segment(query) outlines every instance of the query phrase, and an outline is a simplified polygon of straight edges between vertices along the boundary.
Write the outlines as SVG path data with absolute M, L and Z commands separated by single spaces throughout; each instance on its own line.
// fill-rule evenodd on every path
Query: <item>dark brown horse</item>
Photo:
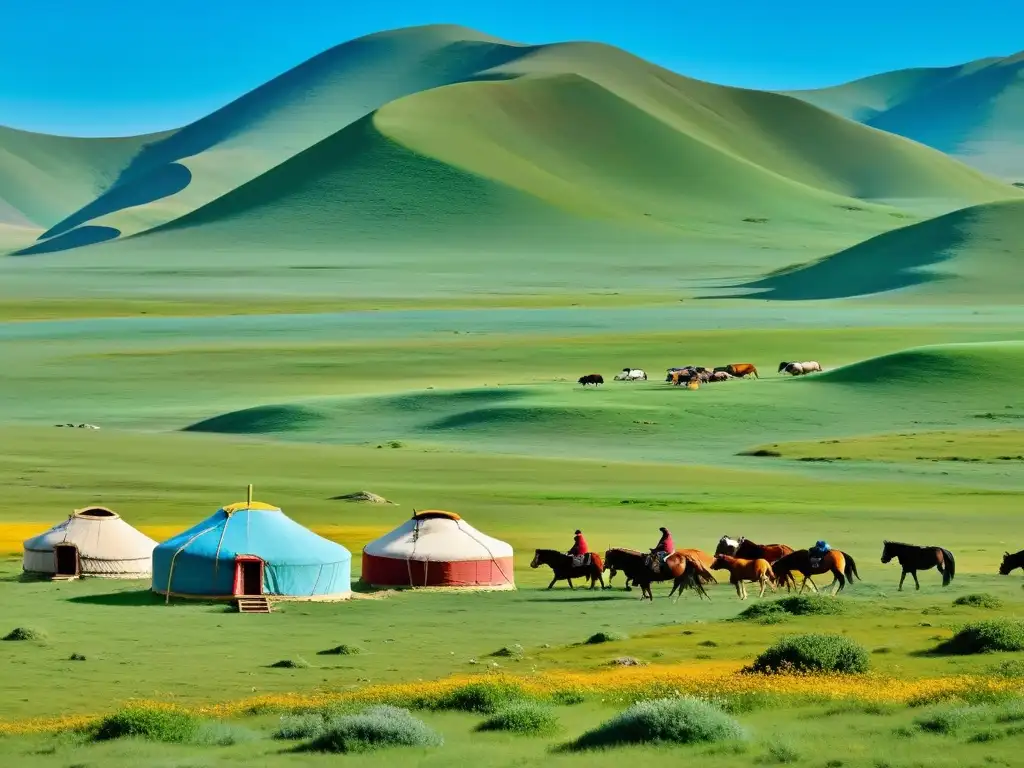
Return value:
M 763 545 L 757 544 L 743 537 L 732 539 L 727 536 L 723 536 L 716 547 L 715 556 L 726 555 L 742 559 L 754 560 L 763 559 L 773 563 L 780 558 L 793 552 L 793 548 L 783 544 L 775 544 Z
M 811 576 L 831 573 L 834 578 L 828 589 L 835 594 L 844 589 L 847 581 L 853 582 L 854 578 L 859 578 L 854 560 L 846 553 L 833 549 L 827 552 L 819 561 L 812 563 L 809 551 L 805 549 L 796 551 L 784 556 L 771 565 L 779 585 L 785 584 L 789 590 L 796 586 L 793 573 L 798 571 L 803 577 L 799 592 L 809 583 L 814 591 L 819 592 Z
M 648 554 L 636 550 L 620 548 L 614 548 L 606 551 L 604 560 L 605 568 L 610 570 L 608 584 L 610 588 L 612 581 L 619 571 L 623 572 L 625 579 L 625 591 L 631 591 L 630 583 L 635 581 L 633 577 L 634 572 L 644 573 L 645 568 L 644 561 Z M 707 571 L 713 561 L 713 557 L 700 549 L 680 549 L 675 553 L 696 561 Z M 714 580 L 712 576 L 708 570 L 708 575 Z
M 599 553 L 591 553 L 589 561 L 581 566 L 575 565 L 573 557 L 557 550 L 547 549 L 536 549 L 534 557 L 530 567 L 535 569 L 542 565 L 546 565 L 552 569 L 553 577 L 547 589 L 551 589 L 557 581 L 567 580 L 571 589 L 576 589 L 571 581 L 575 578 L 584 578 L 590 580 L 590 588 L 594 589 L 599 581 L 601 585 L 601 589 L 605 588 L 603 577 L 604 565 Z
M 932 546 L 919 546 L 897 542 L 884 541 L 881 562 L 886 565 L 894 558 L 900 563 L 902 570 L 898 591 L 902 591 L 903 586 L 907 573 L 911 574 L 915 582 L 916 588 L 920 591 L 920 585 L 917 575 L 917 570 L 929 570 L 935 566 L 943 578 L 943 586 L 948 586 L 955 576 L 955 560 L 953 555 L 948 549 Z
M 646 599 L 653 600 L 651 584 L 655 582 L 674 580 L 674 584 L 669 596 L 673 596 L 678 589 L 680 595 L 684 589 L 691 588 L 697 591 L 702 597 L 707 596 L 703 588 L 704 584 L 714 582 L 714 578 L 699 559 L 679 552 L 669 555 L 663 564 L 658 562 L 657 569 L 651 554 L 632 550 L 618 548 L 608 550 L 605 554 L 605 562 L 609 564 L 613 574 L 621 570 L 630 582 L 641 588 L 641 600 Z
M 1005 552 L 1002 562 L 999 568 L 999 575 L 1007 575 L 1016 568 L 1020 568 L 1024 569 L 1024 549 L 1013 554 Z

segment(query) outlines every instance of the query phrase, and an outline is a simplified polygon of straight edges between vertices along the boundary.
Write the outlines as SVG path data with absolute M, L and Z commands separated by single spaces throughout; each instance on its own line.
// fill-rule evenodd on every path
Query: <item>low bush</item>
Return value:
M 999 677 L 1012 679 L 1019 678 L 1024 678 L 1024 659 L 1013 659 L 994 666 L 988 669 L 989 674 Z
M 719 708 L 703 700 L 691 697 L 682 697 L 643 701 L 636 703 L 617 716 L 581 736 L 570 746 L 574 749 L 587 749 L 629 744 L 690 744 L 735 741 L 745 739 L 745 731 L 735 719 Z
M 934 651 L 942 654 L 963 655 L 997 652 L 1011 652 L 1024 650 L 1024 621 L 1009 619 L 994 619 L 984 621 L 969 623 L 961 627 L 951 639 L 941 642 Z
M 765 757 L 764 762 L 779 764 L 788 764 L 802 762 L 802 755 L 798 749 L 788 742 L 779 740 L 775 740 L 768 745 Z
M 260 734 L 241 726 L 230 723 L 214 721 L 202 721 L 194 735 L 189 739 L 189 743 L 201 746 L 214 746 L 219 747 L 232 746 L 237 744 L 250 742 L 260 738 Z
M 194 742 L 198 736 L 202 721 L 197 717 L 189 713 L 172 710 L 138 707 L 127 707 L 99 721 L 93 734 L 93 740 L 102 741 L 128 737 L 135 737 L 153 741 L 176 743 Z
M 500 709 L 480 725 L 477 730 L 484 731 L 505 731 L 519 734 L 540 735 L 548 735 L 557 731 L 559 726 L 557 717 L 551 707 L 537 702 L 526 700 L 521 700 Z
M 507 645 L 490 654 L 492 657 L 515 658 L 519 658 L 523 656 L 525 651 L 522 645 L 517 644 Z
M 405 709 L 389 706 L 376 706 L 357 714 L 340 716 L 329 723 L 323 732 L 313 738 L 303 749 L 310 751 L 341 753 L 364 752 L 382 748 L 404 746 L 434 747 L 443 745 L 442 737 Z
M 69 657 L 69 661 L 85 661 L 88 659 L 85 655 L 78 653 L 72 653 Z
M 620 633 L 607 631 L 601 631 L 590 636 L 584 643 L 590 645 L 621 641 L 627 639 L 626 635 Z
M 867 672 L 869 665 L 869 656 L 867 650 L 850 639 L 839 635 L 807 634 L 784 638 L 761 653 L 745 671 L 758 673 L 821 672 L 856 674 Z
M 341 644 L 337 646 L 317 652 L 317 655 L 358 655 L 364 653 L 364 651 L 361 647 L 354 645 Z
M 46 633 L 41 630 L 25 627 L 17 627 L 2 638 L 5 641 L 21 641 L 42 642 L 47 639 Z
M 995 610 L 1003 608 L 1003 601 L 997 597 L 986 593 L 978 593 L 961 596 L 953 601 L 954 606 L 962 606 Z
M 558 690 L 551 694 L 550 698 L 555 704 L 567 706 L 577 705 L 586 701 L 586 696 L 582 691 L 576 690 Z
M 819 595 L 798 595 L 752 604 L 736 617 L 742 620 L 754 620 L 764 623 L 777 623 L 789 616 L 824 615 L 839 615 L 847 612 L 845 603 L 830 597 Z
M 327 728 L 329 720 L 324 713 L 318 712 L 282 716 L 279 727 L 274 734 L 274 739 L 285 740 L 292 740 L 313 739 L 323 734 Z
M 296 669 L 302 669 L 309 668 L 310 664 L 303 659 L 299 658 L 294 660 L 288 659 L 277 661 L 270 665 L 271 668 Z
M 492 714 L 526 697 L 521 687 L 510 683 L 491 681 L 481 681 L 467 684 L 443 693 L 436 699 L 420 704 L 430 709 Z

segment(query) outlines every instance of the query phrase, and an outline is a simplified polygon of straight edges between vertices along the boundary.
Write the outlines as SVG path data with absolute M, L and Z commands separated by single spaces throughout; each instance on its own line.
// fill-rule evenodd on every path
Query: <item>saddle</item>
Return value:
M 592 553 L 588 553 L 581 555 L 572 555 L 572 568 L 582 568 L 590 566 L 592 562 Z
M 645 566 L 651 570 L 655 574 L 661 573 L 662 569 L 665 567 L 665 563 L 669 554 L 665 552 L 658 552 L 647 555 L 644 561 Z
M 820 566 L 825 556 L 831 551 L 831 547 L 826 544 L 824 547 L 815 546 L 810 548 L 808 551 L 809 562 L 812 568 L 816 568 Z

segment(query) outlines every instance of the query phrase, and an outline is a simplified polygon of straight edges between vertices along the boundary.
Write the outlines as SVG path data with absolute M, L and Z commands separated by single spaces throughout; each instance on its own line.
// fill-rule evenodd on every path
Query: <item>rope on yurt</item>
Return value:
M 215 553 L 214 564 L 214 577 L 215 581 L 219 570 L 219 559 L 227 527 L 233 515 L 233 513 L 225 511 L 226 518 L 223 525 L 222 530 Z
M 165 604 L 169 604 L 171 593 L 171 587 L 173 579 L 173 573 L 177 556 L 195 540 L 209 532 L 215 530 L 215 525 L 196 534 L 187 541 L 180 547 L 176 551 L 172 557 L 169 568 L 168 579 L 165 594 Z
M 323 572 L 324 564 L 321 564 L 318 571 L 318 574 L 311 591 L 310 594 L 311 597 L 316 594 L 316 589 L 318 585 Z
M 415 509 L 413 509 L 413 518 L 414 523 L 413 540 L 413 547 L 412 554 L 415 554 L 416 545 L 418 541 L 419 525 L 420 522 L 417 517 L 417 513 Z M 408 581 L 411 588 L 415 588 L 412 574 L 411 565 L 412 558 L 411 554 L 406 557 Z
M 504 571 L 497 559 L 486 543 L 475 537 L 470 531 L 463 528 L 460 521 L 455 521 L 460 530 L 482 546 L 488 553 L 491 558 L 491 562 L 495 565 L 507 583 L 513 583 L 512 581 Z

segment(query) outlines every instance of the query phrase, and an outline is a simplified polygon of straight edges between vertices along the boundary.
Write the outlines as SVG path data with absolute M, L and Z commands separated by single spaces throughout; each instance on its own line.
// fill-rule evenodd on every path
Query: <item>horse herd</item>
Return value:
M 630 590 L 630 582 L 641 589 L 641 599 L 653 600 L 652 583 L 672 580 L 673 584 L 669 597 L 681 595 L 684 590 L 693 589 L 701 597 L 709 597 L 704 586 L 717 582 L 713 571 L 726 571 L 741 601 L 747 598 L 746 583 L 757 583 L 760 597 L 769 589 L 773 591 L 784 585 L 789 592 L 796 587 L 796 576 L 802 576 L 799 593 L 808 585 L 816 592 L 820 591 L 811 577 L 830 573 L 834 579 L 828 589 L 833 596 L 843 590 L 846 584 L 860 578 L 855 561 L 849 553 L 836 549 L 821 551 L 808 549 L 796 550 L 784 544 L 758 544 L 746 538 L 722 536 L 712 556 L 699 549 L 679 549 L 662 560 L 649 552 L 620 548 L 608 549 L 602 556 L 598 552 L 576 557 L 553 549 L 537 549 L 530 567 L 548 566 L 554 571 L 548 589 L 564 579 L 575 590 L 572 579 L 588 579 L 593 590 L 599 582 L 602 589 L 610 589 L 612 580 L 620 570 L 626 578 L 625 589 Z M 919 591 L 920 585 L 916 572 L 935 568 L 942 577 L 942 586 L 948 586 L 955 576 L 955 557 L 949 550 L 939 546 L 921 546 L 885 540 L 880 561 L 885 565 L 894 559 L 901 565 L 900 592 L 909 573 Z M 1017 568 L 1024 568 L 1024 549 L 1014 554 L 1006 553 L 998 572 L 1004 576 Z M 610 570 L 607 586 L 602 576 L 605 570 Z
M 727 381 L 734 378 L 758 377 L 757 367 L 751 363 L 733 363 L 727 365 L 710 368 L 702 366 L 690 365 L 666 369 L 666 382 L 678 386 L 694 386 L 704 383 L 713 383 Z M 824 370 L 817 361 L 792 362 L 784 361 L 779 363 L 777 373 L 799 376 Z M 613 378 L 617 381 L 648 381 L 648 375 L 643 369 L 626 367 Z M 578 378 L 578 383 L 584 387 L 591 385 L 597 386 L 605 383 L 602 374 L 588 374 Z

